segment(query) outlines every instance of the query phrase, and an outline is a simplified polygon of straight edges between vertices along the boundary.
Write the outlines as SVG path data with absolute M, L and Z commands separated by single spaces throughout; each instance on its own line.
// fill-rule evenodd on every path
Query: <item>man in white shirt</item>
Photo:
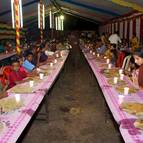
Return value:
M 113 44 L 119 45 L 117 44 L 121 43 L 121 40 L 118 34 L 118 32 L 116 32 L 110 36 L 109 39 L 110 43 Z

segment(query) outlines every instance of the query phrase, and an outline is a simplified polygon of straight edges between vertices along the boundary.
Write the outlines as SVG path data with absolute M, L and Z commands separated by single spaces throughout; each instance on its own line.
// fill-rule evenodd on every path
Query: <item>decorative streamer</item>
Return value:
M 15 20 L 16 34 L 16 48 L 17 54 L 20 54 L 21 53 L 20 44 L 20 33 L 19 28 L 20 24 L 19 17 L 20 17 L 19 12 L 19 0 L 14 0 L 15 16 Z
M 42 5 L 42 0 L 40 0 L 40 3 L 38 3 L 38 27 L 40 30 L 40 34 L 41 44 L 43 40 L 43 29 L 45 29 L 45 7 L 43 3 Z
M 41 42 L 42 44 L 43 38 L 43 17 L 42 19 L 43 15 L 43 7 L 42 0 L 40 0 L 40 32 Z

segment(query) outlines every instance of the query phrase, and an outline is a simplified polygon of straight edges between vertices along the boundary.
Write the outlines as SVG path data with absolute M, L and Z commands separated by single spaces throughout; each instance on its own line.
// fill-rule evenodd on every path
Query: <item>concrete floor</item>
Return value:
M 21 143 L 81 143 L 121 143 L 123 142 L 117 127 L 114 126 L 114 120 L 110 117 L 108 109 L 106 106 L 102 93 L 95 78 L 92 76 L 91 71 L 83 56 L 80 55 L 78 50 L 78 54 L 75 58 L 73 49 L 66 65 L 66 71 L 63 71 L 59 79 L 54 86 L 50 94 L 49 105 L 49 123 L 46 123 L 43 121 L 34 120 L 28 132 Z

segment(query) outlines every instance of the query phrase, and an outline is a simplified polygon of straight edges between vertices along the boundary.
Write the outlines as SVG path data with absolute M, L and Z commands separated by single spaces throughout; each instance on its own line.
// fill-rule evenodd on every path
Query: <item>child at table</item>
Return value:
M 9 75 L 9 88 L 10 88 L 16 85 L 17 84 L 24 82 L 23 79 L 27 77 L 28 76 L 26 72 L 27 71 L 22 70 L 21 68 L 19 59 L 17 57 L 13 57 L 15 58 L 12 58 L 11 62 L 12 68 L 12 70 Z
M 35 68 L 36 66 L 32 63 L 33 61 L 33 53 L 32 52 L 29 52 L 26 54 L 26 58 L 22 65 L 25 69 L 27 72 L 32 72 Z
M 138 70 L 135 70 L 137 71 L 132 74 L 132 79 L 135 85 L 139 85 L 137 86 L 140 87 L 142 90 L 143 88 L 143 49 L 138 49 L 134 52 L 133 56 L 135 60 L 135 63 L 139 66 Z

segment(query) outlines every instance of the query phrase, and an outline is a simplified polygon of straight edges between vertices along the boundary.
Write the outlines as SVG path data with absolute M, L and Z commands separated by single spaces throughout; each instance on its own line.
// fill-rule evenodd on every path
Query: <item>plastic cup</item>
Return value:
M 110 59 L 107 59 L 106 62 L 108 65 L 110 63 Z
M 53 63 L 50 63 L 50 67 L 53 67 Z
M 108 69 L 111 69 L 112 68 L 112 64 L 108 64 Z
M 57 59 L 55 59 L 54 61 L 55 65 L 57 63 Z
M 120 80 L 123 80 L 124 78 L 124 74 L 120 74 Z
M 129 93 L 129 87 L 125 87 L 124 90 L 124 95 L 128 95 Z
M 39 76 L 41 80 L 44 78 L 44 74 L 42 73 L 40 73 Z
M 45 53 L 48 57 L 48 51 L 45 51 Z
M 17 103 L 19 103 L 21 99 L 20 94 L 15 94 L 15 99 Z
M 114 77 L 114 84 L 117 84 L 118 82 L 118 77 Z
M 120 76 L 123 72 L 123 70 L 121 68 L 119 71 Z
M 122 104 L 124 100 L 125 96 L 123 95 L 119 95 L 118 100 L 119 104 Z
M 56 58 L 59 58 L 59 54 L 56 54 Z
M 42 70 L 39 68 L 36 69 L 38 73 L 39 72 Z
M 34 85 L 34 81 L 33 80 L 29 81 L 30 88 L 31 87 L 35 86 Z

